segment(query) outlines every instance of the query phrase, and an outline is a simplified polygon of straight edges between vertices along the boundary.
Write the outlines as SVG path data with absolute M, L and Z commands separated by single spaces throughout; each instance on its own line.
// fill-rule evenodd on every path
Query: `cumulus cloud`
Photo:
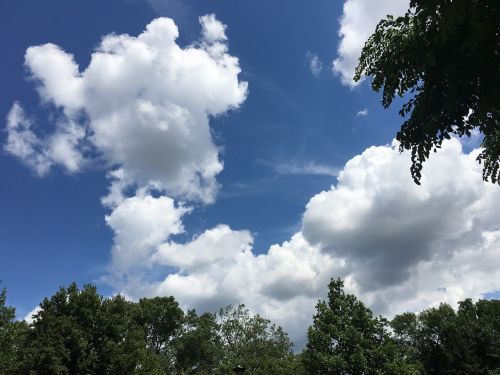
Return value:
M 167 18 L 159 18 L 151 22 L 139 36 L 109 34 L 104 37 L 92 55 L 88 67 L 82 72 L 72 56 L 53 43 L 27 48 L 25 64 L 37 86 L 41 99 L 45 102 L 54 104 L 64 115 L 56 133 L 45 139 L 36 135 L 17 104 L 12 107 L 8 128 L 9 137 L 6 149 L 23 160 L 40 174 L 46 173 L 52 165 L 61 164 L 72 172 L 81 169 L 84 150 L 79 146 L 83 137 L 100 153 L 110 167 L 120 167 L 131 182 L 141 187 L 152 184 L 173 196 L 211 202 L 217 190 L 216 176 L 223 168 L 210 132 L 209 118 L 238 107 L 246 99 L 247 83 L 238 81 L 240 71 L 238 59 L 227 53 L 225 27 L 212 14 L 200 18 L 203 31 L 201 42 L 183 48 L 176 43 L 179 32 L 174 22 Z
M 478 297 L 483 293 L 500 288 L 500 283 L 492 276 L 487 278 L 476 275 L 485 271 L 483 262 L 460 263 L 474 253 L 478 258 L 491 257 L 493 253 L 500 255 L 500 248 L 498 240 L 500 217 L 498 210 L 500 192 L 497 187 L 482 181 L 481 172 L 476 164 L 477 150 L 467 154 L 463 153 L 461 144 L 455 139 L 443 144 L 443 154 L 430 159 L 424 168 L 425 172 L 421 186 L 414 184 L 408 176 L 410 162 L 408 154 L 400 154 L 395 143 L 390 146 L 372 147 L 349 161 L 339 176 L 337 185 L 313 197 L 308 204 L 304 213 L 302 233 L 311 244 L 321 247 L 322 251 L 346 262 L 346 268 L 358 291 L 362 295 L 381 312 L 392 312 L 412 308 L 426 307 L 438 289 L 449 291 L 453 296 L 440 295 L 440 299 L 456 301 L 456 297 Z
M 267 316 L 285 328 L 299 347 L 304 343 L 306 328 L 311 321 L 317 299 L 324 297 L 330 277 L 344 277 L 348 291 L 355 293 L 378 313 L 393 314 L 408 310 L 419 310 L 444 301 L 452 304 L 466 297 L 479 298 L 485 293 L 500 289 L 500 271 L 496 260 L 500 255 L 500 192 L 496 186 L 482 181 L 480 169 L 475 161 L 478 150 L 465 154 L 457 139 L 443 143 L 443 150 L 429 161 L 425 168 L 421 186 L 415 185 L 408 174 L 409 154 L 399 154 L 397 144 L 369 148 L 348 162 L 338 176 L 337 184 L 311 198 L 304 213 L 301 231 L 282 244 L 271 246 L 267 252 L 257 255 L 253 248 L 253 238 L 249 231 L 232 229 L 226 225 L 219 225 L 184 243 L 179 243 L 169 238 L 145 254 L 149 263 L 165 269 L 163 278 L 150 282 L 139 276 L 122 284 L 120 290 L 135 298 L 145 295 L 175 295 L 184 306 L 209 311 L 230 303 L 244 302 L 253 311 Z
M 208 14 L 210 15 L 205 15 L 199 18 L 202 28 L 202 32 L 203 38 L 206 42 L 211 43 L 227 40 L 227 37 L 225 33 L 226 26 L 217 20 L 214 14 Z
M 342 268 L 342 262 L 336 262 L 331 256 L 323 254 L 318 248 L 307 243 L 299 232 L 291 240 L 279 245 L 273 245 L 266 254 L 256 255 L 252 252 L 253 237 L 247 230 L 232 230 L 228 225 L 219 225 L 202 233 L 191 241 L 183 244 L 168 241 L 158 246 L 157 251 L 148 258 L 157 265 L 176 269 L 159 282 L 146 283 L 143 279 L 135 279 L 122 285 L 122 292 L 134 298 L 146 295 L 174 295 L 187 308 L 196 308 L 202 311 L 214 311 L 222 306 L 244 302 L 253 312 L 261 314 L 286 327 L 294 340 L 300 345 L 304 339 L 304 329 L 309 323 L 312 317 L 316 299 L 325 293 L 325 287 L 331 275 L 338 274 L 336 268 Z
M 319 78 L 323 68 L 323 64 L 317 54 L 308 51 L 306 54 L 306 59 L 308 63 L 309 67 L 310 70 L 314 77 Z
M 347 86 L 353 87 L 358 84 L 353 81 L 354 71 L 358 63 L 362 48 L 369 36 L 373 33 L 378 22 L 389 14 L 396 16 L 403 15 L 409 7 L 409 0 L 381 0 L 377 1 L 367 0 L 346 0 L 343 7 L 343 13 L 340 20 L 340 28 L 338 33 L 340 38 L 340 42 L 337 49 L 338 56 L 333 62 L 333 72 L 340 77 L 343 84 Z
M 176 206 L 172 199 L 164 196 L 155 198 L 147 192 L 142 192 L 133 197 L 123 199 L 105 219 L 107 224 L 112 228 L 115 233 L 114 244 L 112 251 L 112 274 L 117 277 L 134 268 L 147 266 L 149 257 L 156 247 L 172 235 L 184 232 L 181 217 L 190 210 L 181 206 Z
M 24 110 L 19 103 L 14 103 L 7 117 L 7 138 L 3 148 L 11 154 L 18 158 L 35 172 L 38 176 L 45 176 L 53 165 L 58 164 L 62 166 L 69 172 L 76 172 L 84 165 L 85 159 L 83 155 L 78 149 L 82 144 L 82 141 L 85 135 L 85 131 L 79 126 L 72 122 L 58 122 L 54 133 L 45 137 L 39 137 L 34 131 L 34 125 L 32 120 L 26 117 Z

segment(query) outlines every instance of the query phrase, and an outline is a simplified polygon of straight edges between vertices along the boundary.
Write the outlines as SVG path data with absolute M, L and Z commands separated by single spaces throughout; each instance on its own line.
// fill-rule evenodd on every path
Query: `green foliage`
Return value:
M 184 318 L 184 314 L 173 297 L 157 297 L 153 298 L 141 298 L 137 306 L 136 324 L 142 328 L 148 356 L 148 364 L 155 362 L 157 367 L 164 369 L 174 370 L 176 364 L 175 353 L 172 346 L 172 341 L 174 340 L 182 326 Z M 150 369 L 146 373 L 152 373 Z
M 44 299 L 32 324 L 15 321 L 15 310 L 5 305 L 5 289 L 0 294 L 0 374 L 28 374 L 32 375 L 59 374 L 138 374 L 158 375 L 163 374 L 228 374 L 239 363 L 247 368 L 246 374 L 300 374 L 300 363 L 291 351 L 292 344 L 284 331 L 259 316 L 252 316 L 244 306 L 223 308 L 217 315 L 206 313 L 200 316 L 193 310 L 185 314 L 173 297 L 143 298 L 136 303 L 119 296 L 107 299 L 98 294 L 95 286 L 87 285 L 80 290 L 75 283 L 66 288 L 62 288 L 50 298 Z
M 221 340 L 218 333 L 219 328 L 214 314 L 206 313 L 199 317 L 194 310 L 190 310 L 186 315 L 183 327 L 174 343 L 176 356 L 176 370 L 180 373 L 212 374 L 222 361 L 223 355 L 223 349 Z
M 292 351 L 292 344 L 284 330 L 258 315 L 253 315 L 242 305 L 222 309 L 216 314 L 205 313 L 199 316 L 193 309 L 185 314 L 173 297 L 144 298 L 137 302 L 128 301 L 121 296 L 103 299 L 94 286 L 86 285 L 81 290 L 74 284 L 60 290 L 42 302 L 32 324 L 15 320 L 15 309 L 6 305 L 6 290 L 0 292 L 0 375 L 90 374 L 185 375 L 189 374 L 212 375 L 231 374 L 237 365 L 246 368 L 245 374 L 257 375 L 272 374 L 302 375 L 307 374 L 362 375 L 500 375 L 500 301 L 462 301 L 456 311 L 447 304 L 418 313 L 407 313 L 397 316 L 389 323 L 383 317 L 377 317 L 354 296 L 344 292 L 342 280 L 332 280 L 329 285 L 328 300 L 318 302 L 313 324 L 308 331 L 308 342 L 304 351 L 296 356 Z
M 475 304 L 470 300 L 461 301 L 457 312 L 448 305 L 443 304 L 436 308 L 429 309 L 417 315 L 408 313 L 396 316 L 392 322 L 396 339 L 402 346 L 406 346 L 413 356 L 419 359 L 424 364 L 425 374 L 431 375 L 438 374 L 449 375 L 453 374 L 462 375 L 491 375 L 500 373 L 500 301 L 492 301 L 480 300 Z
M 411 98 L 401 108 L 400 115 L 404 117 L 408 115 L 396 137 L 400 144 L 400 150 L 411 150 L 412 156 L 411 174 L 416 183 L 420 184 L 422 164 L 429 156 L 431 151 L 440 148 L 442 142 L 453 134 L 460 137 L 469 136 L 477 129 L 484 135 L 483 145 L 484 149 L 477 159 L 483 163 L 483 178 L 500 184 L 500 97 L 497 92 L 500 85 L 500 2 L 496 0 L 411 0 L 409 9 L 405 16 L 396 18 L 389 16 L 378 24 L 374 34 L 368 39 L 362 52 L 356 72 L 356 81 L 364 74 L 373 78 L 371 85 L 374 91 L 382 91 L 382 104 L 386 107 L 390 106 L 396 95 Z
M 308 331 L 308 343 L 304 352 L 304 364 L 309 374 L 349 374 L 353 375 L 390 374 L 419 374 L 419 364 L 410 362 L 404 352 L 390 336 L 387 329 L 387 321 L 379 317 L 374 317 L 371 311 L 367 308 L 353 295 L 344 293 L 342 279 L 330 281 L 327 301 L 319 301 L 317 305 L 317 312 L 314 317 L 313 324 Z
M 11 374 L 15 373 L 15 366 L 19 359 L 20 344 L 22 340 L 22 337 L 26 329 L 26 324 L 23 322 L 15 322 L 15 308 L 6 305 L 6 290 L 2 289 L 0 293 L 0 370 L 0 374 Z
M 259 375 L 272 374 L 291 374 L 293 370 L 297 371 L 297 364 L 293 362 L 292 343 L 283 329 L 273 324 L 268 320 L 256 315 L 252 316 L 249 311 L 244 305 L 240 305 L 235 308 L 231 307 L 219 310 L 218 317 L 220 334 L 224 350 L 224 356 L 221 366 L 217 369 L 217 374 L 224 374 L 231 373 L 232 369 L 239 365 L 246 369 L 245 374 Z
M 145 351 L 143 328 L 134 322 L 134 305 L 119 296 L 106 301 L 98 294 L 94 286 L 87 285 L 81 290 L 73 283 L 67 288 L 62 288 L 52 297 L 43 301 L 26 338 L 27 345 L 19 369 L 19 373 L 54 374 L 86 374 L 131 373 L 144 357 Z
M 0 348 L 10 348 L 12 345 L 12 326 L 15 316 L 15 309 L 6 305 L 6 290 L 2 289 L 0 293 Z M 0 369 L 4 366 L 7 360 L 7 353 L 2 352 L 0 359 Z

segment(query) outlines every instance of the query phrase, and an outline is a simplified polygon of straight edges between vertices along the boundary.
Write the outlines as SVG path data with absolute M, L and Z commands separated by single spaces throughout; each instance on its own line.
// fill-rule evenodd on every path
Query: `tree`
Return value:
M 405 16 L 396 18 L 390 16 L 380 21 L 374 33 L 365 44 L 356 70 L 355 81 L 365 75 L 373 77 L 371 86 L 374 91 L 382 91 L 382 103 L 386 108 L 390 106 L 396 96 L 410 98 L 398 113 L 404 117 L 408 115 L 396 137 L 400 144 L 400 151 L 411 150 L 411 173 L 415 183 L 420 184 L 422 165 L 428 158 L 432 150 L 436 151 L 444 140 L 453 135 L 460 137 L 467 136 L 478 130 L 483 134 L 483 150 L 477 158 L 483 165 L 483 178 L 500 184 L 500 97 L 499 93 L 500 81 L 500 3 L 496 0 L 410 0 L 410 7 Z
M 181 331 L 173 343 L 176 355 L 176 369 L 179 374 L 213 374 L 217 368 L 221 363 L 223 356 L 223 350 L 222 341 L 219 334 L 219 326 L 217 323 L 215 314 L 206 313 L 198 316 L 194 310 L 190 310 L 186 315 Z
M 163 364 L 160 358 L 153 352 L 149 350 L 146 341 L 146 327 L 140 323 L 141 312 L 138 304 L 127 300 L 121 294 L 108 299 L 102 299 L 100 318 L 100 322 L 94 330 L 97 344 L 96 349 L 99 355 L 96 361 L 97 370 L 94 372 L 97 374 L 164 374 L 160 371 Z
M 136 305 L 120 296 L 105 300 L 92 285 L 86 285 L 80 290 L 74 282 L 67 288 L 62 288 L 50 298 L 45 298 L 24 340 L 21 359 L 18 365 L 18 374 L 101 374 L 118 373 L 122 374 L 133 373 L 138 369 L 149 366 L 150 362 L 146 348 L 144 329 L 137 322 Z
M 144 336 L 144 340 L 149 358 L 147 363 L 157 362 L 159 367 L 165 371 L 168 369 L 173 370 L 176 362 L 174 349 L 172 343 L 177 336 L 184 322 L 184 313 L 173 297 L 156 297 L 152 298 L 142 298 L 136 306 L 137 310 L 136 322 L 143 332 Z M 148 373 L 151 373 L 151 368 Z
M 338 279 L 330 282 L 329 286 L 328 301 L 319 301 L 316 307 L 317 312 L 313 320 L 313 324 L 308 330 L 308 342 L 303 355 L 305 367 L 308 373 L 318 375 L 324 374 L 341 375 L 345 374 L 356 375 L 394 374 L 407 375 L 416 375 L 420 373 L 420 364 L 409 361 L 405 354 L 390 336 L 387 329 L 387 322 L 384 318 L 374 317 L 371 311 L 353 295 L 344 293 L 342 280 Z
M 5 370 L 8 366 L 10 361 L 9 360 L 12 351 L 13 341 L 13 330 L 12 328 L 15 316 L 15 309 L 9 306 L 6 306 L 6 290 L 2 289 L 0 293 L 0 349 L 1 347 L 0 356 L 0 373 L 5 372 Z
M 20 361 L 20 352 L 22 348 L 23 339 L 27 331 L 27 326 L 25 322 L 21 322 L 15 321 L 15 308 L 6 305 L 6 290 L 3 288 L 0 292 L 0 374 L 17 374 L 18 364 Z
M 395 317 L 391 323 L 396 339 L 401 346 L 406 346 L 413 356 L 423 364 L 426 375 L 489 375 L 500 374 L 500 301 L 496 300 L 489 301 L 481 300 L 475 303 L 468 299 L 459 303 L 459 307 L 457 311 L 447 304 L 442 304 L 438 307 L 425 310 L 419 314 L 407 313 Z
M 223 360 L 216 373 L 221 374 L 231 373 L 232 369 L 239 365 L 246 369 L 245 374 L 259 375 L 274 374 L 296 374 L 298 370 L 292 351 L 292 343 L 282 328 L 275 325 L 258 315 L 251 315 L 244 305 L 230 306 L 218 312 L 219 332 L 223 346 Z
M 93 348 L 93 341 L 86 331 L 86 327 L 94 326 L 101 303 L 99 296 L 95 293 L 95 289 L 88 287 L 80 292 L 75 283 L 66 288 L 62 288 L 49 299 L 45 298 L 40 305 L 40 310 L 35 316 L 28 338 L 29 345 L 24 354 L 23 373 L 34 372 L 38 374 L 61 374 L 95 372 L 96 352 Z

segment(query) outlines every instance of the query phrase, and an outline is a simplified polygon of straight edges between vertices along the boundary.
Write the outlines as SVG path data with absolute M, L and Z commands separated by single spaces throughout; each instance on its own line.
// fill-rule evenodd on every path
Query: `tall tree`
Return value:
M 0 372 L 4 372 L 8 365 L 9 359 L 13 344 L 13 331 L 12 327 L 15 316 L 15 309 L 6 305 L 6 290 L 2 289 L 0 293 L 0 360 Z
M 258 315 L 252 315 L 243 304 L 236 307 L 230 306 L 219 311 L 218 315 L 220 336 L 223 344 L 223 358 L 222 363 L 217 370 L 217 374 L 231 373 L 232 369 L 239 365 L 246 369 L 245 374 L 259 375 L 274 374 L 296 374 L 298 370 L 292 351 L 292 343 L 282 328 L 273 324 L 268 320 Z
M 6 305 L 6 290 L 2 289 L 0 292 L 0 374 L 18 374 L 18 365 L 21 359 L 21 352 L 23 345 L 25 336 L 28 329 L 26 322 L 19 322 L 15 320 L 15 308 Z
M 308 373 L 318 375 L 326 374 L 339 375 L 347 374 L 354 375 L 360 375 L 391 374 L 416 375 L 420 373 L 420 365 L 410 361 L 391 338 L 387 330 L 387 323 L 385 319 L 374 317 L 372 312 L 360 301 L 353 295 L 344 292 L 342 280 L 338 279 L 330 281 L 327 301 L 319 301 L 317 305 L 317 312 L 314 317 L 313 324 L 308 331 L 308 342 L 303 355 L 305 366 Z
M 62 288 L 50 298 L 45 298 L 40 305 L 41 310 L 37 313 L 27 335 L 18 372 L 20 374 L 87 374 L 132 373 L 148 364 L 144 330 L 136 321 L 135 305 L 120 296 L 109 299 L 103 299 L 94 286 L 87 285 L 81 290 L 74 283 L 67 288 Z
M 179 374 L 213 374 L 220 365 L 222 361 L 224 350 L 219 333 L 219 326 L 217 323 L 215 314 L 206 313 L 198 316 L 194 310 L 190 310 L 186 315 L 181 331 L 173 343 L 175 349 L 176 359 L 176 369 Z
M 144 339 L 149 356 L 149 362 L 153 362 L 153 358 L 161 363 L 160 367 L 165 370 L 169 369 L 173 371 L 176 362 L 174 350 L 172 343 L 175 338 L 178 334 L 184 321 L 184 313 L 173 297 L 155 297 L 153 298 L 141 298 L 137 306 L 137 323 L 142 329 L 144 333 Z
M 440 148 L 442 142 L 453 134 L 460 137 L 469 136 L 476 130 L 484 135 L 483 150 L 477 160 L 483 164 L 483 178 L 500 184 L 500 2 L 495 0 L 410 0 L 410 8 L 404 16 L 396 18 L 389 16 L 378 24 L 374 33 L 365 44 L 356 70 L 355 81 L 365 75 L 373 77 L 371 85 L 374 91 L 382 91 L 382 104 L 386 107 L 390 106 L 396 95 L 410 99 L 402 107 L 399 113 L 404 117 L 408 115 L 396 137 L 400 144 L 400 150 L 411 150 L 412 158 L 411 174 L 416 183 L 420 183 L 423 162 L 428 159 L 431 151 Z

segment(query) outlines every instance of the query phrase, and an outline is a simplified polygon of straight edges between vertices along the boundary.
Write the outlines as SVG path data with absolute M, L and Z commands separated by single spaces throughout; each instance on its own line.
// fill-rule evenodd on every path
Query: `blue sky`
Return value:
M 471 149 L 454 140 L 428 165 L 428 184 L 419 190 L 410 180 L 407 154 L 400 155 L 392 141 L 400 123 L 396 108 L 384 110 L 366 82 L 354 87 L 349 77 L 356 36 L 366 36 L 381 15 L 407 7 L 405 1 L 380 3 L 381 10 L 372 12 L 368 1 L 251 1 L 116 0 L 75 2 L 61 1 L 21 1 L 0 3 L 0 39 L 4 50 L 0 72 L 0 114 L 2 118 L 0 169 L 4 177 L 0 183 L 0 279 L 8 291 L 8 300 L 23 317 L 44 297 L 72 281 L 97 284 L 105 296 L 119 291 L 135 298 L 145 295 L 174 294 L 184 306 L 209 310 L 221 303 L 243 302 L 284 325 L 299 342 L 309 319 L 302 316 L 294 326 L 292 310 L 301 316 L 311 315 L 315 299 L 322 297 L 329 277 L 347 277 L 349 288 L 364 297 L 369 305 L 384 313 L 427 307 L 439 300 L 451 302 L 500 290 L 495 282 L 464 282 L 464 275 L 477 280 L 492 271 L 485 262 L 463 268 L 473 248 L 494 260 L 499 250 L 498 191 L 482 182 Z M 30 61 L 24 59 L 28 47 L 54 43 L 59 51 L 73 56 L 81 74 L 88 66 L 103 36 L 128 34 L 127 38 L 135 38 L 157 17 L 172 17 L 179 30 L 178 47 L 182 50 L 191 47 L 204 51 L 211 45 L 227 46 L 226 56 L 238 57 L 239 75 L 225 67 L 223 73 L 237 84 L 248 83 L 248 91 L 237 94 L 209 93 L 223 107 L 216 116 L 208 116 L 210 135 L 202 146 L 215 153 L 223 169 L 206 179 L 219 185 L 210 203 L 166 181 L 158 190 L 137 176 L 123 192 L 122 201 L 105 206 L 101 202 L 112 182 L 106 174 L 121 167 L 130 169 L 137 156 L 119 156 L 115 148 L 130 141 L 123 135 L 113 135 L 111 146 L 80 146 L 94 141 L 86 135 L 76 150 L 86 161 L 75 167 L 55 156 L 49 156 L 50 169 L 40 177 L 33 171 L 35 152 L 23 157 L 9 146 L 9 136 L 26 139 L 26 132 L 9 133 L 6 118 L 18 102 L 37 138 L 37 152 L 50 155 L 50 137 L 72 122 L 93 133 L 95 104 L 82 104 L 83 118 L 74 114 L 70 96 L 63 86 L 63 97 L 49 87 L 47 70 L 37 70 L 37 61 L 55 50 L 39 49 Z M 161 222 L 146 222 L 153 227 L 162 225 L 161 209 L 169 210 L 175 218 L 145 247 L 138 264 L 123 232 L 146 234 L 131 199 L 151 203 Z M 191 102 L 201 89 L 190 80 L 190 91 L 177 94 L 175 84 L 168 87 L 169 101 L 180 107 Z M 231 290 L 228 280 L 232 270 L 248 296 Z M 203 131 L 205 117 L 199 114 L 195 103 L 186 106 Z M 108 88 L 105 74 L 94 90 L 126 90 L 127 85 Z M 213 76 L 202 73 L 200 87 L 208 89 Z M 198 17 L 210 14 L 216 15 L 203 28 Z M 453 222 L 457 215 L 471 222 L 463 226 Z M 248 260 L 240 262 L 232 251 L 245 253 Z M 426 280 L 427 273 L 442 275 L 432 282 Z M 18 115 L 15 129 L 21 129 L 24 119 Z M 211 39 L 207 31 L 213 26 L 218 35 Z M 139 144 L 146 154 L 149 146 L 146 140 Z M 456 173 L 439 173 L 452 165 Z M 436 228 L 455 235 L 440 235 Z M 120 245 L 124 253 L 110 251 Z M 360 5 L 360 14 L 349 5 Z M 209 57 L 220 64 L 220 55 Z M 179 211 L 182 203 L 190 212 Z M 337 181 L 340 170 L 345 176 Z M 372 19 L 360 22 L 368 14 Z

